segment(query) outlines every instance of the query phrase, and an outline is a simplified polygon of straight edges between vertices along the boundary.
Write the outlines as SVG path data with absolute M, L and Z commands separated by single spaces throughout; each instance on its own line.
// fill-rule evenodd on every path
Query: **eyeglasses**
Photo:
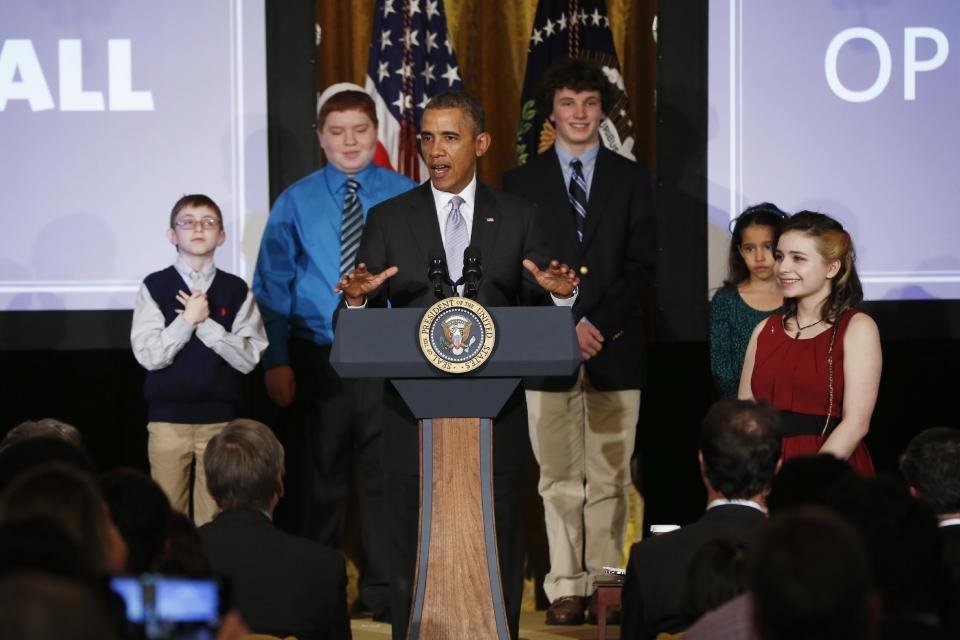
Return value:
M 209 230 L 218 229 L 221 225 L 220 221 L 214 217 L 205 217 L 198 220 L 188 217 L 177 219 L 174 223 L 175 227 L 182 230 L 195 230 L 198 224 L 205 230 Z

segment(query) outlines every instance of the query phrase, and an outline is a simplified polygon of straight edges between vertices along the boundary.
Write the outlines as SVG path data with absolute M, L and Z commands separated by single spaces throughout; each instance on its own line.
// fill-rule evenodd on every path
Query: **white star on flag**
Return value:
M 543 28 L 545 35 L 553 35 L 554 31 L 554 24 L 549 18 Z
M 407 30 L 404 35 L 404 45 L 408 48 L 412 46 L 419 46 L 419 42 L 417 41 L 418 35 L 418 30 Z
M 428 20 L 432 20 L 434 16 L 439 15 L 438 4 L 438 0 L 427 0 L 426 7 L 426 13 Z
M 462 81 L 458 74 L 458 68 L 455 66 L 451 67 L 448 63 L 447 67 L 447 71 L 441 76 L 447 80 L 448 84 L 452 87 L 455 81 L 457 82 Z
M 434 49 L 440 48 L 438 47 L 440 46 L 436 44 L 437 34 L 428 30 L 426 33 L 426 39 L 424 44 L 428 53 Z
M 389 72 L 388 68 L 389 64 L 389 61 L 383 61 L 378 64 L 378 69 L 377 74 L 380 81 L 389 76 Z
M 428 84 L 436 80 L 433 71 L 434 71 L 435 65 L 425 63 L 424 68 L 420 74 L 425 80 Z
M 391 13 L 395 13 L 395 10 L 393 6 L 394 0 L 385 0 L 383 10 L 383 15 L 385 18 Z
M 383 51 L 386 47 L 391 46 L 391 42 L 390 38 L 391 30 L 383 30 L 381 36 L 381 51 Z

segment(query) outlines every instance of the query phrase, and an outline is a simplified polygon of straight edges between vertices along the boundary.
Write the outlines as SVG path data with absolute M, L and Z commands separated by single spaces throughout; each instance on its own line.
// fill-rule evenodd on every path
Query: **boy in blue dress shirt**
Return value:
M 352 270 L 367 209 L 416 186 L 412 180 L 372 163 L 377 149 L 378 122 L 374 102 L 359 86 L 341 82 L 325 90 L 318 101 L 317 133 L 327 164 L 287 188 L 274 203 L 262 240 L 253 285 L 271 343 L 264 356 L 265 381 L 270 398 L 280 407 L 291 407 L 290 418 L 303 431 L 290 437 L 304 440 L 302 526 L 305 535 L 337 549 L 342 545 L 352 458 L 356 458 L 360 483 L 361 533 L 365 558 L 359 596 L 377 619 L 387 619 L 387 579 L 384 546 L 378 537 L 382 528 L 382 491 L 379 414 L 383 383 L 368 380 L 342 381 L 329 365 L 334 313 L 341 297 L 333 291 L 343 274 Z
M 217 508 L 206 489 L 202 458 L 207 442 L 237 415 L 244 375 L 255 368 L 267 344 L 265 330 L 252 292 L 241 278 L 216 269 L 213 260 L 214 252 L 225 240 L 221 210 L 209 196 L 195 194 L 181 197 L 172 209 L 167 237 L 179 253 L 174 265 L 149 275 L 140 288 L 134 310 L 131 340 L 134 357 L 146 369 L 145 396 L 148 406 L 148 454 L 152 476 L 167 494 L 174 508 L 189 514 L 191 464 L 196 465 L 192 490 L 194 522 L 199 526 L 211 520 Z

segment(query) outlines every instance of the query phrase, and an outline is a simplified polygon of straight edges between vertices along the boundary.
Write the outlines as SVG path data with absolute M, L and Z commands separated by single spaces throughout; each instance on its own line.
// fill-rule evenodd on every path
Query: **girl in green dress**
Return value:
M 712 375 L 722 396 L 736 399 L 745 352 L 753 329 L 760 321 L 782 309 L 783 298 L 774 275 L 774 252 L 780 228 L 787 215 L 774 204 L 764 203 L 747 208 L 734 222 L 728 260 L 728 277 L 712 299 L 710 309 L 710 350 Z

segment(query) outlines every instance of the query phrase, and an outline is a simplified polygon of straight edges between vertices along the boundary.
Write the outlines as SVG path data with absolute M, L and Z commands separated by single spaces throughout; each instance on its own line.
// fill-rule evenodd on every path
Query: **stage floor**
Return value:
M 554 626 L 546 625 L 544 621 L 545 611 L 522 612 L 520 622 L 520 640 L 596 640 L 598 636 L 598 628 L 594 625 L 570 626 Z M 373 622 L 368 618 L 351 619 L 351 627 L 354 640 L 382 640 L 390 637 L 391 629 L 389 624 Z M 607 631 L 607 640 L 620 640 L 620 626 L 608 626 Z

